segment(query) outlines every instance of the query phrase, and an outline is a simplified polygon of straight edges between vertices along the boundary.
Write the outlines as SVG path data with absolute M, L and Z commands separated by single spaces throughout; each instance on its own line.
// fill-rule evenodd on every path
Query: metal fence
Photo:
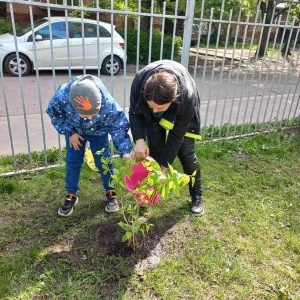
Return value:
M 60 84 L 67 81 L 73 76 L 89 72 L 100 77 L 124 110 L 128 112 L 130 86 L 135 73 L 146 64 L 152 61 L 153 54 L 152 37 L 155 29 L 161 30 L 160 58 L 175 59 L 175 42 L 177 35 L 182 37 L 179 61 L 188 68 L 196 83 L 201 99 L 202 134 L 204 139 L 237 137 L 299 124 L 300 108 L 300 66 L 299 55 L 300 30 L 299 21 L 292 14 L 292 2 L 283 3 L 274 1 L 274 5 L 271 19 L 267 19 L 267 14 L 262 14 L 260 2 L 255 10 L 245 15 L 243 6 L 226 11 L 226 0 L 221 1 L 218 8 L 208 8 L 204 0 L 200 7 L 195 7 L 195 1 L 187 1 L 186 10 L 183 15 L 179 11 L 180 0 L 173 2 L 173 7 L 167 7 L 165 1 L 160 8 L 155 7 L 153 0 L 151 7 L 145 10 L 139 0 L 136 11 L 128 11 L 128 2 L 124 1 L 124 10 L 115 10 L 112 2 L 110 8 L 100 8 L 99 2 L 88 1 L 94 7 L 85 7 L 83 1 L 55 1 L 53 3 L 42 1 L 3 0 L 7 5 L 8 17 L 12 20 L 14 37 L 16 34 L 16 18 L 21 6 L 22 13 L 28 12 L 31 28 L 36 18 L 35 13 L 37 9 L 49 18 L 60 15 L 68 19 L 70 13 L 77 11 L 82 20 L 88 12 L 96 21 L 108 20 L 112 27 L 115 23 L 124 33 L 125 47 L 125 56 L 131 51 L 131 45 L 127 44 L 127 34 L 131 25 L 137 30 L 135 62 L 128 63 L 125 59 L 123 72 L 116 76 L 103 76 L 99 70 L 89 71 L 85 66 L 80 70 L 57 71 L 54 67 L 51 71 L 40 71 L 39 68 L 25 77 L 12 77 L 1 70 L 0 77 L 1 85 L 0 112 L 1 138 L 0 156 L 13 156 L 13 174 L 20 171 L 20 160 L 26 156 L 33 170 L 32 153 L 44 153 L 44 167 L 49 166 L 49 149 L 57 148 L 62 149 L 65 145 L 52 127 L 45 111 L 49 100 Z M 145 21 L 149 36 L 148 61 L 142 61 L 141 44 L 141 35 L 145 30 Z M 172 39 L 172 46 L 166 58 L 164 40 L 167 35 Z M 16 37 L 14 38 L 15 48 L 19 49 Z M 49 48 L 54 41 L 51 35 L 49 42 Z M 32 46 L 34 50 L 37 42 L 33 39 Z M 17 58 L 22 54 L 17 50 Z M 84 51 L 85 44 L 83 39 L 82 46 Z

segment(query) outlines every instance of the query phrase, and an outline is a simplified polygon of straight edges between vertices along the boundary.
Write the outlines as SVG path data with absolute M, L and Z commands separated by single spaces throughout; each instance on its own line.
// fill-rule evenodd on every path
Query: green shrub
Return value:
M 6 19 L 4 18 L 0 18 L 0 34 L 3 34 L 11 31 L 12 30 L 12 26 L 10 22 Z
M 134 29 L 129 29 L 127 32 L 127 63 L 136 63 L 137 53 L 137 37 L 138 31 Z M 139 51 L 139 63 L 148 63 L 149 53 L 149 33 L 141 31 L 139 36 L 140 40 Z M 155 61 L 160 59 L 161 41 L 161 30 L 154 30 L 152 37 L 151 57 L 151 61 Z M 163 46 L 163 50 L 162 59 L 171 59 L 172 44 L 173 40 L 171 35 L 164 35 Z M 174 54 L 173 59 L 176 60 L 179 58 L 179 49 L 181 45 L 182 41 L 181 37 L 176 37 L 174 41 Z M 124 33 L 120 34 L 124 37 Z
M 79 10 L 75 10 L 68 13 L 69 18 L 70 17 L 80 18 L 81 16 L 81 11 Z M 83 12 L 83 16 L 84 18 L 88 18 L 90 17 L 90 13 L 86 11 Z M 90 6 L 86 6 L 86 5 L 83 7 L 88 7 Z

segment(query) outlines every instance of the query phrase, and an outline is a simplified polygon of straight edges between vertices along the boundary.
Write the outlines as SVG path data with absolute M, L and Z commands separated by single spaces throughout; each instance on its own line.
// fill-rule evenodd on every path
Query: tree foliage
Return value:
M 289 11 L 289 23 L 299 24 L 300 18 L 300 4 L 296 4 L 300 1 L 286 2 L 286 5 L 280 10 L 276 9 L 276 5 L 280 2 L 273 0 L 228 0 L 224 1 L 220 0 L 195 0 L 194 18 L 201 18 L 208 19 L 212 18 L 212 23 L 214 27 L 218 26 L 220 31 L 226 32 L 226 24 L 219 25 L 218 20 L 228 20 L 231 13 L 232 17 L 232 20 L 239 20 L 243 21 L 248 20 L 255 20 L 266 24 L 270 24 L 276 20 L 280 14 Z M 154 13 L 161 13 L 163 8 L 163 3 L 166 2 L 166 13 L 171 15 L 175 13 L 176 0 L 154 0 Z M 266 55 L 267 37 L 269 33 L 270 27 L 266 26 L 262 26 L 262 37 L 261 42 L 257 49 L 257 53 L 259 57 Z M 187 4 L 189 0 L 178 0 L 177 15 L 184 16 L 186 13 Z M 145 13 L 150 13 L 152 0 L 143 0 L 141 10 Z M 113 2 L 113 9 L 125 10 L 125 0 L 117 0 Z M 128 0 L 128 10 L 134 12 L 138 11 L 138 1 L 134 0 Z M 142 29 L 147 30 L 149 27 L 149 18 L 145 17 L 142 20 Z M 111 8 L 111 0 L 103 0 L 105 1 L 100 1 L 103 8 Z M 182 24 L 183 20 L 179 20 L 179 28 Z M 220 34 L 220 40 L 222 40 L 222 34 Z

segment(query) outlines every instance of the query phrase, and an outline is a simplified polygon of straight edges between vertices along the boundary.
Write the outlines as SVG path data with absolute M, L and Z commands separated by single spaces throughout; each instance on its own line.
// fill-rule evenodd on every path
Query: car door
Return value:
M 71 33 L 72 37 L 71 42 L 71 61 L 72 67 L 80 67 L 84 66 L 89 67 L 98 67 L 98 57 L 102 58 L 101 57 L 103 47 L 102 46 L 103 42 L 99 28 L 97 24 L 84 22 L 82 27 L 82 23 L 78 22 L 70 22 Z
M 36 43 L 37 65 L 39 69 L 48 68 L 52 68 L 53 65 L 56 68 L 68 66 L 68 51 L 67 42 L 66 23 L 62 21 L 63 22 L 55 22 L 50 25 L 48 24 L 39 29 L 35 31 L 35 36 L 36 38 L 39 34 L 42 38 L 42 40 L 36 40 Z M 51 25 L 52 37 L 52 48 L 51 45 L 50 27 Z M 52 57 L 52 51 L 53 53 L 53 60 Z M 32 39 L 32 36 L 28 38 Z

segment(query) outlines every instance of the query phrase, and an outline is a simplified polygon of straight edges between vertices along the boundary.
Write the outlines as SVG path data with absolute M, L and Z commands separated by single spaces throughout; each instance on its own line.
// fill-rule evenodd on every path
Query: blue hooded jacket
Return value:
M 93 76 L 97 84 L 102 95 L 100 111 L 90 120 L 81 117 L 71 104 L 69 98 L 70 88 L 73 82 L 82 76 L 77 77 L 73 78 L 67 83 L 60 85 L 60 86 L 50 101 L 50 102 L 46 111 L 51 120 L 52 124 L 59 133 L 66 136 L 70 136 L 76 133 L 83 136 L 86 135 L 95 135 L 102 136 L 108 133 L 111 137 L 114 145 L 120 156 L 130 153 L 132 147 L 130 137 L 128 134 L 129 124 L 124 112 L 115 100 L 110 94 L 100 79 Z

